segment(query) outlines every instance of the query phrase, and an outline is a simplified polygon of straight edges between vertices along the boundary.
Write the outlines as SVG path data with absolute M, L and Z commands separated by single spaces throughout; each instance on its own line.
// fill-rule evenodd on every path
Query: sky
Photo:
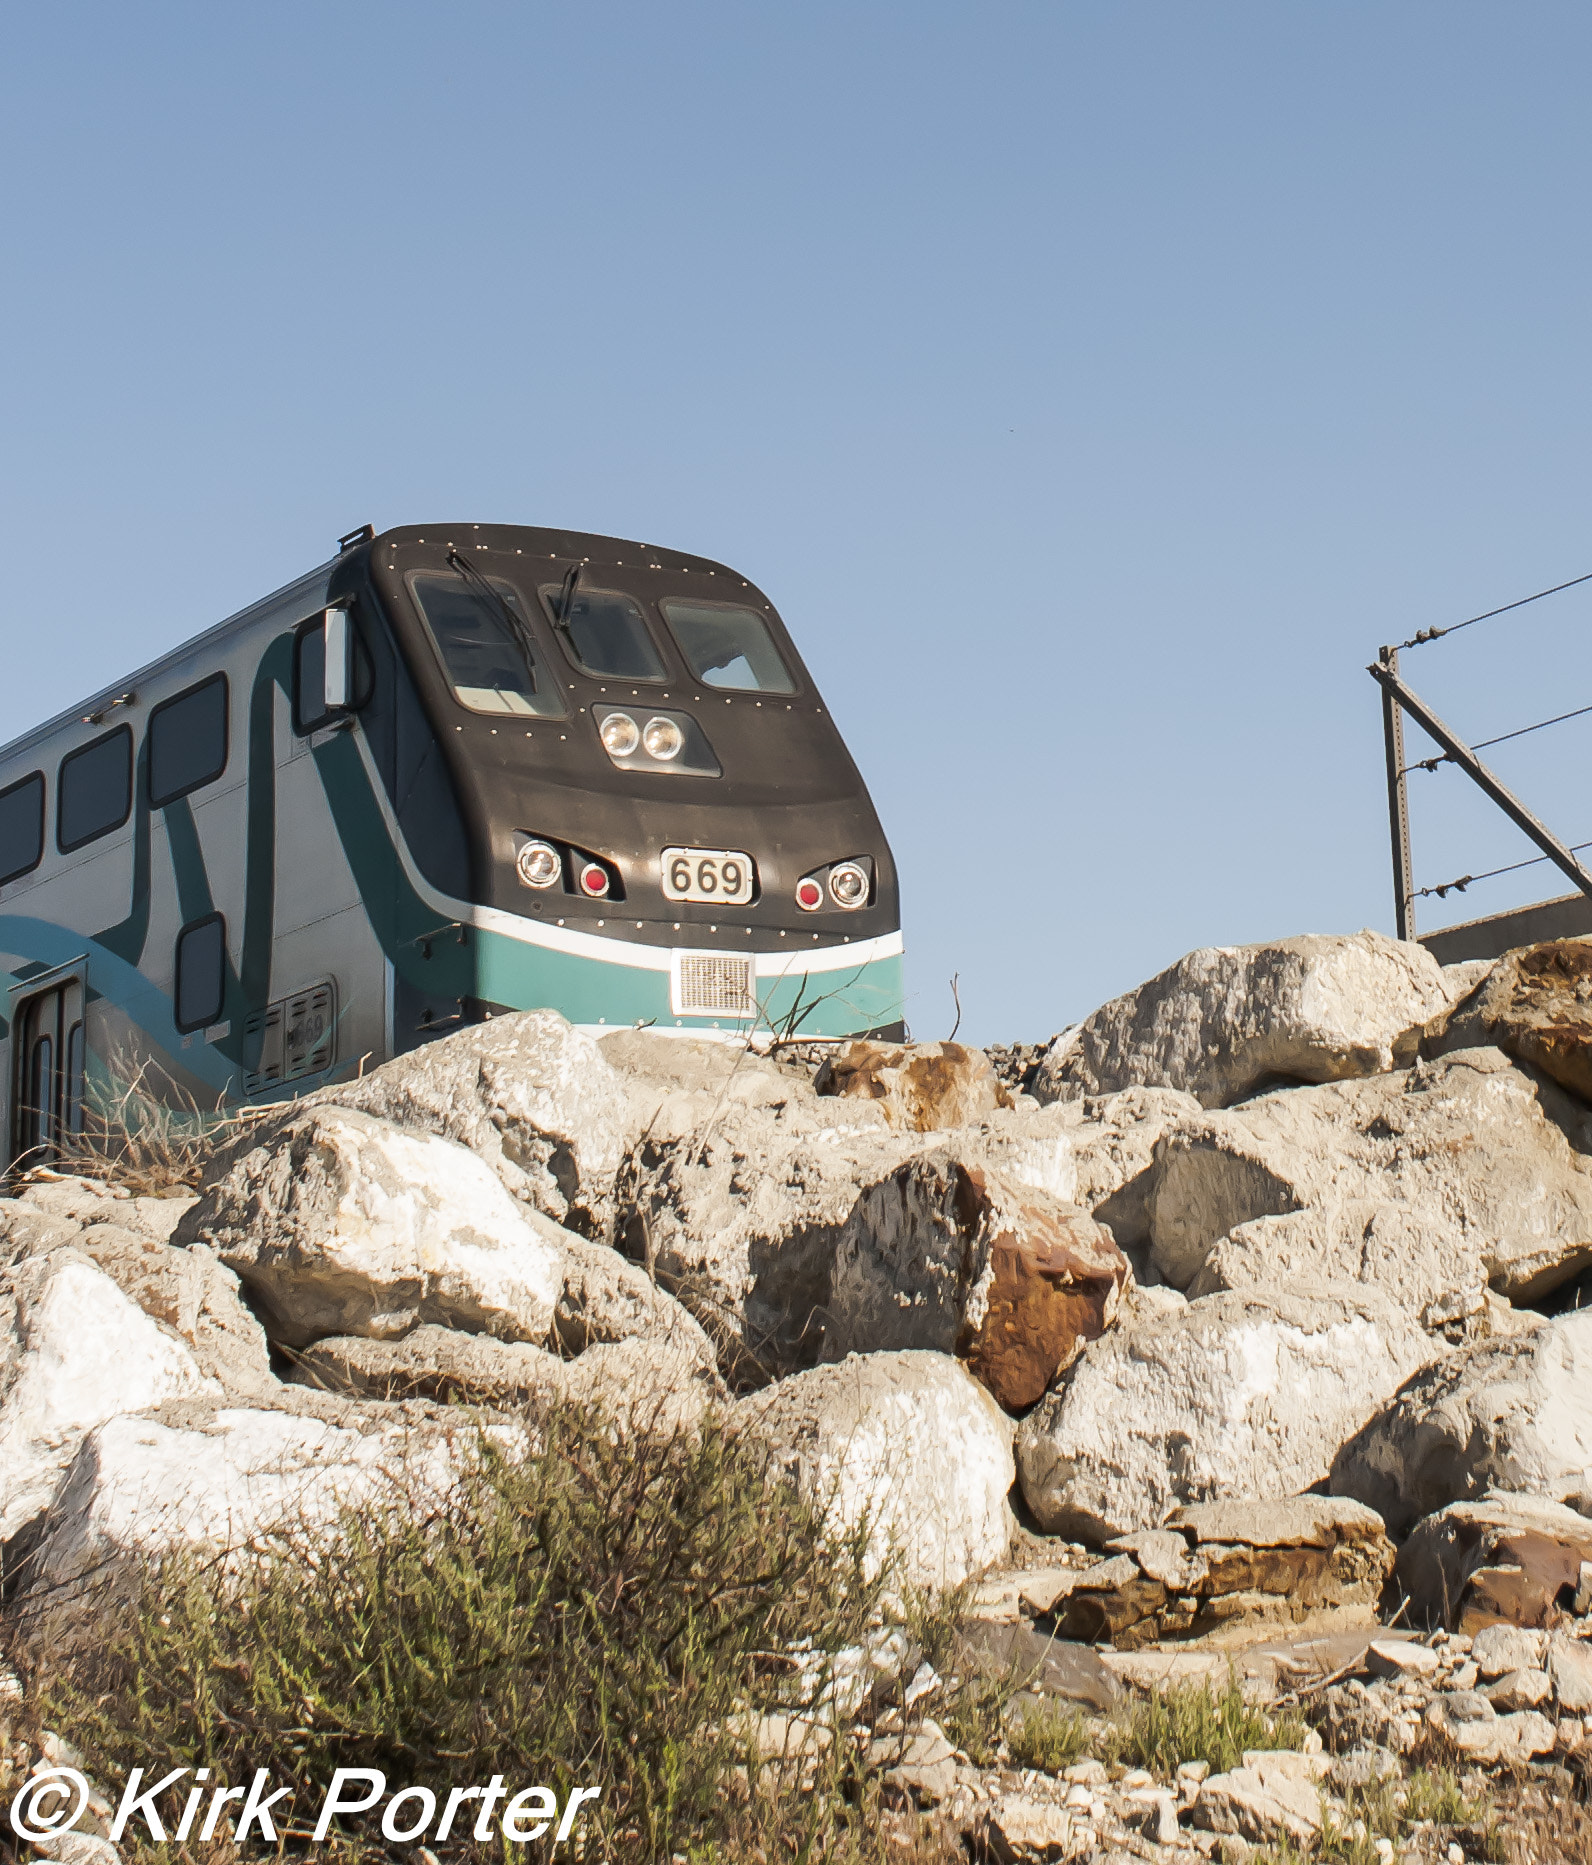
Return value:
M 1590 571 L 1592 8 L 1450 0 L 1050 0 L 1045 4 L 492 4 L 5 4 L 0 78 L 0 534 L 7 558 L 0 738 L 10 737 L 327 558 L 343 531 L 443 519 L 540 524 L 639 537 L 730 562 L 768 591 L 788 623 L 867 779 L 901 869 L 912 1032 L 947 1036 L 956 978 L 965 1040 L 1039 1040 L 1201 945 L 1394 925 L 1375 650 Z M 1471 739 L 1592 703 L 1592 583 L 1403 656 L 1410 683 Z M 1431 885 L 1535 852 L 1450 769 L 1412 778 L 1416 884 Z M 1592 837 L 1591 716 L 1488 754 L 1565 840 Z M 1419 904 L 1421 930 L 1566 890 L 1541 866 Z

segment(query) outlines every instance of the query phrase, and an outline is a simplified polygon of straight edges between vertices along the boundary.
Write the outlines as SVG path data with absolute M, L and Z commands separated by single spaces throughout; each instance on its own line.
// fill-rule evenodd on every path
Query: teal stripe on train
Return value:
M 574 1023 L 619 1025 L 643 1021 L 702 1029 L 717 1027 L 711 1017 L 673 1018 L 667 972 L 624 962 L 619 945 L 612 961 L 562 952 L 491 930 L 470 928 L 460 940 L 456 923 L 439 915 L 411 886 L 351 732 L 339 732 L 312 753 L 326 800 L 378 944 L 403 979 L 441 999 L 469 996 L 515 1007 L 554 1007 Z M 283 633 L 263 654 L 250 695 L 248 739 L 248 822 L 242 952 L 238 975 L 228 970 L 223 1017 L 232 1028 L 216 1045 L 184 1039 L 176 1029 L 172 1001 L 140 972 L 150 913 L 152 811 L 147 800 L 147 746 L 141 747 L 137 770 L 132 898 L 125 919 L 91 936 L 27 915 L 0 915 L 0 948 L 28 965 L 52 968 L 88 954 L 91 993 L 110 1002 L 183 1070 L 221 1093 L 259 1059 L 246 1053 L 245 1015 L 268 1000 L 274 910 L 276 817 L 274 735 L 275 693 L 290 694 L 292 635 Z M 761 981 L 759 1024 L 821 1037 L 889 1024 L 903 1015 L 902 959 L 895 955 L 847 969 Z M 211 895 L 190 807 L 185 801 L 161 809 L 184 920 L 209 910 Z

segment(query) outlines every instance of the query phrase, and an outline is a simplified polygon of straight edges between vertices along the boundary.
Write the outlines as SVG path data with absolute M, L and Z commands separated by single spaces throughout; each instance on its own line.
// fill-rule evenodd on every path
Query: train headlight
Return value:
M 668 717 L 656 716 L 649 719 L 642 731 L 641 740 L 649 755 L 660 761 L 669 761 L 678 756 L 684 746 L 684 735 L 679 725 Z
M 844 909 L 853 910 L 866 905 L 870 887 L 869 878 L 865 870 L 855 861 L 837 863 L 830 871 L 828 881 L 829 892 L 836 905 Z
M 798 882 L 795 892 L 796 901 L 799 907 L 807 911 L 816 911 L 823 905 L 823 890 L 817 878 L 807 876 Z
M 642 737 L 634 719 L 625 712 L 614 712 L 604 717 L 599 728 L 602 741 L 608 752 L 615 757 L 627 757 L 635 751 Z
M 562 862 L 559 852 L 549 843 L 539 840 L 530 840 L 521 846 L 516 857 L 516 867 L 519 880 L 532 889 L 546 889 L 556 884 L 562 877 Z
M 587 861 L 581 868 L 579 879 L 582 891 L 588 896 L 598 898 L 606 896 L 610 888 L 610 877 L 606 868 L 596 861 Z

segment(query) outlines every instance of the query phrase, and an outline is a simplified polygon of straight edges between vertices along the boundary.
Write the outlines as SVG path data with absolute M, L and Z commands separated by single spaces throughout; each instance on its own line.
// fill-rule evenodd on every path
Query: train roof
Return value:
M 467 537 L 490 548 L 521 551 L 526 557 L 581 558 L 596 563 L 722 574 L 753 590 L 757 587 L 733 568 L 711 559 L 638 540 L 553 528 L 461 521 L 399 526 L 368 537 L 364 532 L 350 534 L 339 554 L 101 688 L 0 746 L 0 762 L 7 762 L 104 707 L 121 693 L 158 678 L 210 644 L 215 644 L 301 594 L 308 598 L 355 552 L 379 553 L 383 546 L 457 542 Z

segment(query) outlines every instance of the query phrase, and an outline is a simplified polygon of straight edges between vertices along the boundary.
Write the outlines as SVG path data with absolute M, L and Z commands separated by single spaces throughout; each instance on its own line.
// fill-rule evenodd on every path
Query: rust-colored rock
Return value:
M 1542 1072 L 1584 1100 L 1592 1101 L 1592 940 L 1568 939 L 1547 942 L 1507 953 L 1463 1000 L 1446 1016 L 1427 1026 L 1421 1048 L 1430 1056 L 1463 1047 L 1491 1044 Z
M 1572 1615 L 1582 1563 L 1592 1562 L 1592 1521 L 1565 1505 L 1530 1496 L 1493 1491 L 1480 1501 L 1452 1504 L 1419 1522 L 1398 1556 L 1397 1579 L 1409 1597 L 1413 1621 L 1441 1622 L 1470 1634 L 1497 1622 L 1551 1630 Z
M 980 1227 L 987 1256 L 987 1287 L 984 1314 L 962 1348 L 970 1369 L 1007 1411 L 1020 1412 L 1039 1402 L 1060 1368 L 1068 1365 L 1084 1343 L 1103 1334 L 1113 1319 L 1130 1270 L 1108 1229 L 1083 1212 L 1020 1182 L 968 1170 L 969 1189 L 983 1204 Z
M 855 1097 L 879 1102 L 888 1124 L 897 1131 L 933 1132 L 976 1123 L 1010 1102 L 984 1052 L 952 1042 L 900 1046 L 863 1040 L 850 1042 L 826 1059 L 813 1083 L 819 1095 Z

